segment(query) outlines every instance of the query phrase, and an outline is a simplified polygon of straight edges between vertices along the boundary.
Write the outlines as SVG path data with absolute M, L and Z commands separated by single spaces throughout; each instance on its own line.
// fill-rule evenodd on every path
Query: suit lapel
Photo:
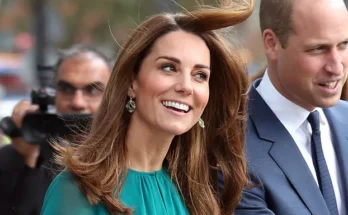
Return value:
M 249 112 L 251 120 L 253 121 L 259 136 L 262 139 L 273 143 L 269 153 L 272 158 L 277 164 L 294 187 L 295 190 L 311 212 L 313 214 L 328 214 L 327 207 L 325 206 L 325 202 L 311 173 L 302 155 L 293 139 L 286 129 L 265 102 L 256 90 L 257 83 L 256 81 L 251 90 L 250 95 Z
M 324 112 L 327 117 L 330 127 L 332 139 L 334 145 L 340 171 L 342 179 L 343 185 L 343 192 L 345 195 L 345 199 L 348 200 L 348 143 L 348 122 L 344 122 L 344 119 L 347 119 L 347 116 L 344 116 L 347 114 L 346 109 L 340 110 L 336 107 L 335 107 L 324 110 Z

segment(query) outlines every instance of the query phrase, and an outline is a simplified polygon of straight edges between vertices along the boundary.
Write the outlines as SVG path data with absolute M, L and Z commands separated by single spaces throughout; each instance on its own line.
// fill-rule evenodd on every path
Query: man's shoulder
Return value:
M 344 122 L 348 121 L 348 102 L 340 100 L 337 105 L 334 106 L 327 109 L 333 117 L 334 118 L 339 119 L 337 120 L 342 121 Z
M 337 105 L 333 106 L 332 109 L 337 109 L 339 111 L 347 111 L 348 109 L 348 102 L 346 101 L 340 100 Z

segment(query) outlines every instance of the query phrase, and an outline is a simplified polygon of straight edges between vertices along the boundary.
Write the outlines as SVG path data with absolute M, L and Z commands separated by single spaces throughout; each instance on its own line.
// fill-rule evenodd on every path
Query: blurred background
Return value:
M 66 48 L 76 43 L 81 43 L 94 45 L 112 59 L 116 59 L 118 51 L 121 45 L 135 27 L 147 17 L 160 12 L 178 12 L 186 9 L 190 10 L 197 6 L 197 2 L 216 6 L 216 0 L 176 0 L 176 2 L 169 0 L 60 0 L 53 1 L 43 0 L 0 0 L 0 119 L 11 114 L 13 106 L 20 100 L 24 98 L 29 99 L 31 89 L 49 85 L 53 77 L 53 71 L 38 72 L 37 65 L 48 66 L 53 66 L 56 62 L 59 49 Z M 253 73 L 264 67 L 265 63 L 258 20 L 259 1 L 256 1 L 256 6 L 253 14 L 247 21 L 231 30 L 224 32 L 227 38 L 238 42 L 239 46 L 238 50 L 245 58 L 249 64 L 248 72 Z

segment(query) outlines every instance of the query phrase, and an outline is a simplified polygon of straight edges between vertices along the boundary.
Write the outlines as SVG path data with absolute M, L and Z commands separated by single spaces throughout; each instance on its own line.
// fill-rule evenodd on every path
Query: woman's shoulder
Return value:
M 74 175 L 70 172 L 66 170 L 63 171 L 57 175 L 50 185 L 50 186 L 46 194 L 47 195 L 48 193 L 57 191 L 58 193 L 65 192 L 75 192 L 80 190 L 76 179 Z
M 46 194 L 42 210 L 42 215 L 51 214 L 49 215 L 58 214 L 83 214 L 90 215 L 94 214 L 95 207 L 90 204 L 84 194 L 81 190 L 74 175 L 67 171 L 63 171 L 54 179 L 46 193 Z

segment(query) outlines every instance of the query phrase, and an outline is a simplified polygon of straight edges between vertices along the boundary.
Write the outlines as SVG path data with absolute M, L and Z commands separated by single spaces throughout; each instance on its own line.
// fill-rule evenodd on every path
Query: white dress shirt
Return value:
M 311 112 L 292 102 L 279 93 L 271 82 L 267 71 L 266 71 L 259 86 L 256 89 L 263 99 L 290 134 L 297 145 L 313 176 L 318 185 L 318 181 L 312 159 L 311 146 L 311 138 L 312 130 L 307 118 Z M 347 215 L 345 208 L 345 204 L 343 189 L 342 178 L 340 173 L 334 148 L 332 143 L 330 127 L 326 117 L 322 109 L 320 108 L 316 108 L 320 116 L 320 126 L 323 151 L 332 181 L 337 203 L 338 210 L 340 215 Z

